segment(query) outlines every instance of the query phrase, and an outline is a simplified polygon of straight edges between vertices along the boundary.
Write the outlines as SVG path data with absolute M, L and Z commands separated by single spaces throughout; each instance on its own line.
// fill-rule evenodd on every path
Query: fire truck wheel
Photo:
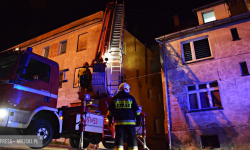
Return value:
M 26 134 L 29 135 L 36 135 L 41 139 L 43 140 L 43 147 L 30 147 L 34 149 L 39 149 L 47 146 L 51 143 L 53 136 L 53 128 L 51 124 L 47 121 L 43 119 L 37 119 L 32 121 L 27 129 Z
M 69 143 L 72 148 L 79 148 L 79 144 L 80 140 L 79 138 L 73 138 L 75 139 L 71 138 L 70 137 Z M 87 148 L 89 144 L 89 141 L 85 140 L 83 142 L 83 148 Z

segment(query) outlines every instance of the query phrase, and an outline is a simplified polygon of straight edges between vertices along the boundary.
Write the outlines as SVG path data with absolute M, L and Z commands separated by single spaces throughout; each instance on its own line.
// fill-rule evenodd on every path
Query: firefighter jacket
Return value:
M 135 118 L 136 118 L 140 117 L 140 113 L 141 111 L 138 106 L 133 96 L 123 91 L 120 91 L 117 95 L 113 97 L 111 102 L 109 106 L 109 116 L 110 116 L 114 117 L 114 125 L 136 125 Z

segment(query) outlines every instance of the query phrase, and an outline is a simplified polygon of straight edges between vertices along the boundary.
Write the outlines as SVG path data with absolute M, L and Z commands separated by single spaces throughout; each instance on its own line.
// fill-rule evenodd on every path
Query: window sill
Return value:
M 201 109 L 195 110 L 189 110 L 188 113 L 196 112 L 207 111 L 219 110 L 223 110 L 225 108 L 221 107 L 214 107 L 212 108 Z
M 234 39 L 231 41 L 237 41 L 242 39 L 240 38 L 238 39 Z
M 250 74 L 245 74 L 247 75 L 241 75 L 242 77 L 249 76 L 250 76 Z
M 78 50 L 75 52 L 80 52 L 88 49 L 81 49 L 83 50 Z
M 66 52 L 62 53 L 59 53 L 58 56 L 61 55 L 66 54 Z
M 212 59 L 214 59 L 214 57 L 208 57 L 204 58 L 192 61 L 185 62 L 182 64 L 186 65 L 184 64 L 189 64 L 202 61 Z

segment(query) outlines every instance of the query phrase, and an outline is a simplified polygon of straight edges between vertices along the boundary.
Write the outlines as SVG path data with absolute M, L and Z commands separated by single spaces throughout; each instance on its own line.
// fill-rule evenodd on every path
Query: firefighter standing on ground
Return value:
M 108 117 L 109 121 L 109 126 L 111 126 L 113 117 L 114 117 L 115 133 L 116 133 L 115 138 L 114 150 L 123 150 L 123 142 L 124 136 L 127 136 L 127 140 L 128 150 L 138 150 L 137 144 L 135 127 L 140 124 L 141 120 L 140 112 L 141 112 L 136 102 L 134 97 L 132 95 L 128 94 L 130 92 L 130 88 L 128 84 L 126 83 L 122 83 L 119 87 L 118 91 L 119 91 L 117 95 L 113 97 L 113 98 L 109 106 L 109 113 Z

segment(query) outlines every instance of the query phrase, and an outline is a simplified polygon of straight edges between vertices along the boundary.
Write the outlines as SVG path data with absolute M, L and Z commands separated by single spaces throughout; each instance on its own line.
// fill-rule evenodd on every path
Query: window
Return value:
M 80 51 L 88 49 L 87 48 L 87 35 L 88 34 L 84 33 L 78 36 L 78 40 L 77 51 Z
M 138 81 L 138 87 L 142 88 L 142 84 L 141 81 Z
M 200 136 L 202 145 L 202 149 L 207 149 L 220 148 L 220 142 L 219 144 L 218 136 L 216 135 L 206 135 L 208 136 L 202 135 L 204 136 Z
M 160 134 L 160 130 L 158 129 L 160 129 L 159 125 L 160 125 L 159 123 L 159 119 L 158 118 L 154 118 L 154 123 L 153 121 L 154 125 L 154 133 L 156 134 Z
M 201 37 L 201 38 L 190 40 L 192 41 L 188 41 L 182 42 L 183 57 L 184 55 L 183 61 L 186 62 L 191 62 L 205 59 L 210 58 L 212 58 L 211 52 L 208 39 L 207 37 Z
M 48 58 L 49 54 L 49 49 L 51 48 L 47 47 L 45 48 L 44 49 L 44 57 Z
M 139 76 L 139 70 L 136 70 L 136 77 L 138 80 Z
M 218 82 L 216 81 L 212 81 L 214 82 L 209 82 L 200 84 L 192 85 L 187 87 L 188 92 L 189 110 L 201 110 L 205 109 L 222 108 L 220 95 L 219 91 Z
M 123 42 L 123 54 L 126 55 L 126 44 L 127 43 Z
M 148 98 L 151 99 L 152 99 L 152 90 L 149 90 L 148 88 Z
M 233 28 L 232 30 L 231 28 L 231 32 L 233 40 L 233 41 L 238 40 L 240 40 L 238 33 L 237 28 Z
M 66 53 L 67 41 L 64 41 L 60 43 L 60 54 Z
M 152 78 L 151 81 L 151 86 L 153 87 L 155 83 L 154 82 L 154 78 Z
M 158 102 L 162 103 L 160 102 L 162 102 L 162 98 L 160 93 L 158 93 L 157 98 Z
M 59 88 L 62 88 L 62 84 L 64 79 L 64 73 L 66 72 L 61 72 L 60 70 L 59 77 Z
M 203 12 L 202 14 L 204 22 L 205 23 L 209 22 L 214 21 L 216 20 L 215 15 L 213 10 L 209 10 L 211 11 Z
M 249 75 L 248 67 L 247 66 L 246 62 L 241 62 L 240 64 L 242 76 Z
M 36 79 L 41 80 L 47 82 L 49 82 L 50 76 L 50 65 L 44 63 L 39 61 L 32 58 L 31 58 L 28 65 L 26 69 L 26 73 L 24 75 L 20 76 L 22 79 L 29 80 L 29 81 L 36 80 Z

